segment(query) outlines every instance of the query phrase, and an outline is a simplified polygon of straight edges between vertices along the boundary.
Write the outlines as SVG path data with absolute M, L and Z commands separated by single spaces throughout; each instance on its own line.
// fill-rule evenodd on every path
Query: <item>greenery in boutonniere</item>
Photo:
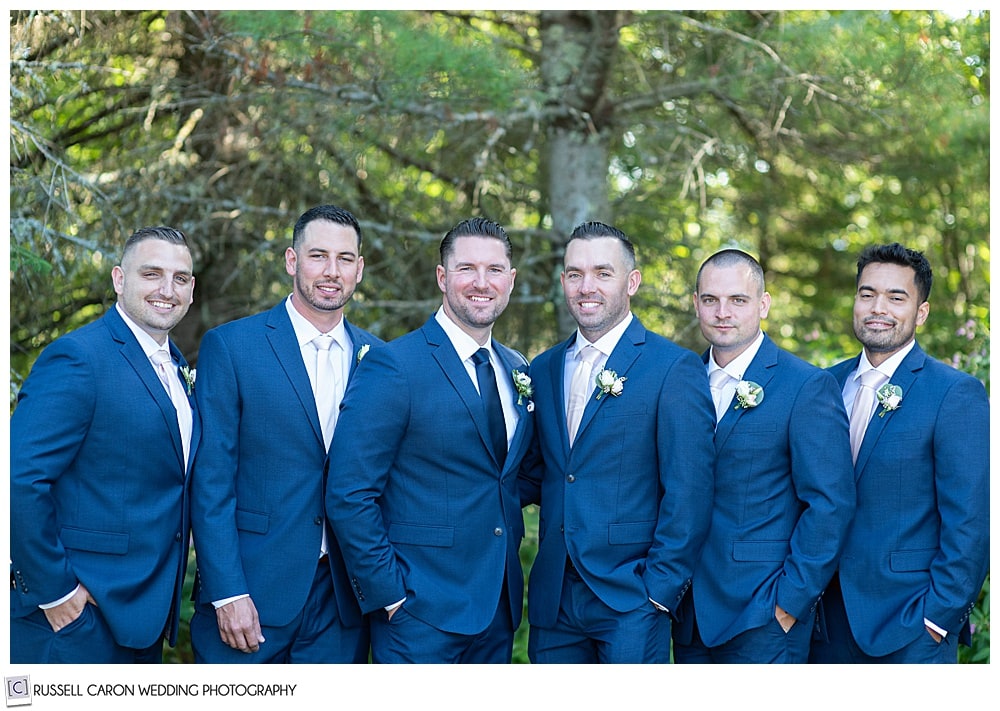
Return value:
M 887 382 L 879 388 L 876 394 L 878 401 L 882 408 L 878 413 L 879 417 L 884 417 L 885 414 L 894 410 L 900 407 L 903 396 L 903 392 L 900 386 Z
M 755 407 L 761 403 L 764 397 L 763 389 L 757 382 L 742 380 L 737 383 L 736 390 L 737 405 L 733 409 L 746 409 Z

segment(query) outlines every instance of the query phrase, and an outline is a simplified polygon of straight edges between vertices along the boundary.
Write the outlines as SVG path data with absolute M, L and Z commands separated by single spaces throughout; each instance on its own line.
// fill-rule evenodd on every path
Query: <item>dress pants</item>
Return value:
M 368 663 L 369 639 L 367 620 L 358 626 L 345 627 L 339 621 L 328 558 L 319 560 L 311 589 L 303 608 L 290 623 L 282 627 L 262 626 L 262 634 L 266 641 L 261 644 L 257 652 L 246 653 L 232 648 L 222 642 L 218 629 L 215 608 L 209 603 L 198 605 L 191 621 L 191 637 L 196 663 L 262 664 L 267 663 L 310 663 L 315 664 Z
M 798 620 L 787 633 L 773 616 L 765 625 L 742 632 L 726 642 L 714 647 L 708 647 L 702 639 L 695 619 L 692 639 L 689 644 L 674 643 L 674 662 L 680 664 L 802 664 L 807 663 L 814 623 L 814 617 Z M 693 615 L 693 605 L 689 611 Z
M 651 602 L 629 612 L 618 612 L 609 607 L 594 594 L 568 561 L 561 593 L 559 613 L 554 628 L 531 627 L 529 634 L 529 658 L 532 663 L 547 664 L 615 663 L 628 664 L 651 663 L 670 663 L 671 618 L 668 613 L 658 610 Z
M 10 638 L 11 664 L 58 663 L 87 664 L 159 664 L 162 660 L 162 639 L 145 649 L 135 649 L 121 646 L 115 641 L 103 615 L 97 606 L 87 603 L 78 618 L 58 631 L 54 633 L 41 608 L 25 617 L 11 619 Z
M 808 663 L 817 664 L 957 664 L 957 635 L 948 635 L 938 644 L 926 629 L 915 641 L 885 656 L 875 657 L 864 653 L 857 644 L 850 627 L 839 582 L 839 576 L 835 574 L 821 601 L 825 620 L 826 640 L 813 640 Z
M 514 630 L 511 617 L 507 584 L 505 578 L 494 618 L 484 631 L 474 635 L 457 634 L 443 631 L 409 613 L 405 603 L 395 611 L 390 621 L 384 610 L 371 613 L 372 661 L 380 664 L 421 663 L 510 664 L 513 652 Z

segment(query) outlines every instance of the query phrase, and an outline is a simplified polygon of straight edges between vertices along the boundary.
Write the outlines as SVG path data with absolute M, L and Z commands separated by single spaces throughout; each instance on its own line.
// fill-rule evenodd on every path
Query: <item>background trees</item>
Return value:
M 332 202 L 351 209 L 363 221 L 367 269 L 350 317 L 387 339 L 420 325 L 440 300 L 432 275 L 440 236 L 459 219 L 479 213 L 501 221 L 513 236 L 518 277 L 512 305 L 497 327 L 500 337 L 532 356 L 571 331 L 557 282 L 563 238 L 580 220 L 598 219 L 620 225 L 637 243 L 644 280 L 634 307 L 647 325 L 698 351 L 703 347 L 689 303 L 699 261 L 721 246 L 735 244 L 760 256 L 774 300 L 767 331 L 784 346 L 822 366 L 855 351 L 849 319 L 856 253 L 868 242 L 897 240 L 927 252 L 936 271 L 931 318 L 920 334 L 923 348 L 989 379 L 989 13 L 955 16 L 929 12 L 620 11 L 426 12 L 12 11 L 11 16 L 10 254 L 12 398 L 39 350 L 58 335 L 97 316 L 114 300 L 108 274 L 127 235 L 138 226 L 164 223 L 183 228 L 195 244 L 196 303 L 174 336 L 194 362 L 200 337 L 211 326 L 269 307 L 290 290 L 281 257 L 297 215 L 317 203 Z

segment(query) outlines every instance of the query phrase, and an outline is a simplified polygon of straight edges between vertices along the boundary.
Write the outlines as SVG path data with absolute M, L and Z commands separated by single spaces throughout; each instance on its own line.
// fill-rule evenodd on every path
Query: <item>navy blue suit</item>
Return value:
M 686 604 L 686 616 L 692 608 L 704 646 L 720 647 L 744 632 L 777 625 L 774 606 L 778 605 L 797 619 L 791 631 L 802 635 L 801 643 L 790 649 L 781 643 L 783 631 L 774 628 L 750 647 L 741 644 L 739 661 L 806 661 L 817 603 L 835 569 L 856 504 L 847 419 L 840 390 L 831 375 L 782 350 L 767 335 L 742 378 L 762 386 L 764 398 L 755 408 L 739 408 L 734 397 L 716 428 L 715 502 L 711 526 Z M 687 661 L 680 645 L 690 642 L 690 619 L 685 619 L 686 635 L 680 627 L 674 629 L 675 660 Z
M 407 598 L 389 625 L 408 615 L 446 634 L 471 636 L 485 632 L 497 615 L 498 605 L 507 606 L 508 628 L 499 632 L 511 638 L 521 618 L 523 580 L 517 551 L 525 531 L 516 481 L 519 465 L 533 432 L 527 399 L 515 405 L 519 418 L 502 468 L 493 453 L 484 407 L 475 386 L 446 333 L 433 316 L 423 327 L 369 352 L 347 392 L 330 450 L 331 472 L 327 481 L 326 510 L 343 553 L 357 600 L 364 612 L 384 616 L 383 608 Z M 508 376 L 525 365 L 523 357 L 493 340 L 492 347 Z M 403 657 L 422 659 L 424 648 L 407 649 Z M 377 661 L 385 657 L 378 647 L 373 623 L 373 653 Z
M 854 468 L 857 485 L 857 510 L 839 566 L 839 589 L 849 629 L 835 629 L 829 614 L 826 620 L 831 640 L 851 638 L 858 649 L 873 658 L 884 657 L 916 643 L 934 643 L 925 627 L 924 618 L 949 632 L 944 642 L 952 662 L 956 659 L 958 638 L 968 642 L 970 614 L 989 567 L 989 402 L 981 381 L 928 356 L 915 344 L 889 380 L 904 393 L 899 407 L 882 415 L 880 405 L 869 423 Z M 842 387 L 857 369 L 860 355 L 829 368 Z M 812 662 L 841 661 L 827 644 L 814 642 Z
M 105 625 L 117 646 L 140 650 L 155 646 L 165 636 L 173 645 L 178 627 L 178 613 L 188 551 L 189 529 L 186 473 L 176 411 L 151 362 L 115 307 L 101 318 L 56 340 L 41 353 L 22 389 L 11 422 L 11 518 L 12 614 L 11 659 L 16 662 L 113 662 L 112 651 L 86 636 L 74 650 L 75 630 Z M 87 605 L 78 619 L 60 631 L 49 649 L 28 651 L 20 645 L 22 624 L 47 625 L 37 605 L 55 602 L 75 589 L 80 582 L 89 590 L 98 607 Z M 190 450 L 194 458 L 200 430 L 196 411 Z M 181 366 L 187 364 L 172 342 L 169 350 Z
M 197 393 L 206 436 L 192 473 L 192 521 L 198 569 L 197 613 L 214 622 L 212 602 L 249 592 L 263 626 L 284 627 L 300 615 L 315 581 L 323 531 L 323 482 L 326 451 L 312 387 L 284 300 L 270 310 L 208 330 L 201 342 Z M 366 646 L 361 614 L 350 590 L 339 550 L 329 535 L 329 570 L 333 583 L 333 595 L 328 604 L 335 607 L 340 626 L 356 629 L 357 646 Z M 223 647 L 216 633 L 195 636 L 196 651 L 204 661 L 240 661 L 239 653 Z M 382 343 L 377 337 L 344 321 L 353 345 L 352 377 L 361 347 Z M 349 649 L 342 658 L 307 660 L 317 662 L 366 661 L 367 652 Z M 246 662 L 267 657 L 248 654 Z M 331 471 L 340 471 L 335 460 Z
M 634 318 L 604 365 L 626 379 L 620 396 L 605 395 L 597 400 L 597 388 L 585 407 L 574 444 L 570 447 L 566 422 L 564 367 L 567 350 L 574 344 L 575 336 L 534 358 L 529 371 L 535 386 L 537 452 L 525 466 L 524 503 L 540 503 L 539 548 L 529 577 L 528 612 L 532 627 L 551 628 L 557 623 L 568 559 L 574 571 L 603 604 L 618 614 L 652 607 L 651 599 L 675 613 L 691 582 L 694 567 L 709 526 L 713 500 L 714 416 L 705 370 L 697 355 L 646 329 Z

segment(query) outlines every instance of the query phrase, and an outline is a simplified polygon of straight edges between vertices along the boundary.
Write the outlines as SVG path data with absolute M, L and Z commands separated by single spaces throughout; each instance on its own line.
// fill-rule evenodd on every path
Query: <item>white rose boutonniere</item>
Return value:
M 621 396 L 623 389 L 623 383 L 628 379 L 625 377 L 619 377 L 616 372 L 608 369 L 603 369 L 595 376 L 595 382 L 600 391 L 595 398 L 599 400 L 605 395 L 609 394 L 615 397 Z
M 746 409 L 755 407 L 763 401 L 764 395 L 762 387 L 758 384 L 752 381 L 741 380 L 737 383 L 736 390 L 737 405 L 733 409 Z
M 366 344 L 362 345 L 358 351 L 357 358 L 357 364 L 359 364 L 371 348 L 370 344 Z
M 888 412 L 890 412 L 900 407 L 903 396 L 903 392 L 900 386 L 887 382 L 879 388 L 876 394 L 878 401 L 882 408 L 878 413 L 879 417 L 883 417 Z
M 179 368 L 181 374 L 186 384 L 186 393 L 189 397 L 192 394 L 196 378 L 196 370 L 185 365 Z
M 533 394 L 533 385 L 530 376 L 522 371 L 518 370 L 512 371 L 514 387 L 518 395 L 517 404 L 521 406 L 524 398 L 529 398 L 527 406 L 529 412 L 533 411 L 534 405 L 530 398 Z

